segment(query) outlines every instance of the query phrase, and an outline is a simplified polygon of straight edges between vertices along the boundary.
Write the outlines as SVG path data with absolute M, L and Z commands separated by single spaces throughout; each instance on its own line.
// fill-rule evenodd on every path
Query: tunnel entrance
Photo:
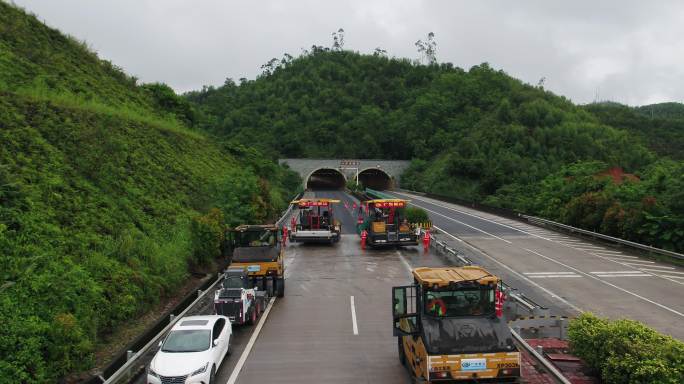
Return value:
M 306 184 L 306 189 L 344 189 L 346 185 L 346 177 L 339 171 L 332 168 L 321 168 L 312 172 L 307 179 Z
M 358 176 L 359 180 L 359 184 L 365 188 L 369 188 L 379 190 L 388 190 L 393 188 L 393 180 L 390 175 L 381 169 L 375 168 L 370 168 L 364 170 L 360 172 Z

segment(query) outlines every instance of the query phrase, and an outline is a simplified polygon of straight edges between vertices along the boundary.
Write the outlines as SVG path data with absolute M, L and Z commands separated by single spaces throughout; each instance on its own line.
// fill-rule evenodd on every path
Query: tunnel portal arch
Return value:
M 380 168 L 367 168 L 360 171 L 358 175 L 358 181 L 361 186 L 365 188 L 369 188 L 377 190 L 388 190 L 393 189 L 394 185 L 394 178 L 388 173 L 384 170 Z
M 306 188 L 309 189 L 336 189 L 334 190 L 344 189 L 346 185 L 346 179 L 343 173 L 336 169 L 332 168 L 318 168 L 311 172 L 306 179 Z

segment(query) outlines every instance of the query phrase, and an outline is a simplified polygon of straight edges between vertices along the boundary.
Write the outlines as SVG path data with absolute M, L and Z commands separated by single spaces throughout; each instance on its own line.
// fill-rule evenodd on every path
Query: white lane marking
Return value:
M 619 255 L 623 253 L 621 251 L 617 251 L 602 249 L 604 250 L 594 252 L 597 253 L 606 254 L 610 254 Z
M 630 260 L 623 262 L 628 265 L 642 265 L 646 266 L 656 263 L 654 262 L 642 260 Z
M 651 277 L 654 275 L 648 274 L 597 274 L 597 276 L 606 278 L 615 277 Z
M 593 271 L 589 273 L 596 274 L 628 274 L 637 273 L 640 271 L 636 270 L 627 270 L 623 271 Z
M 409 275 L 412 275 L 412 268 L 411 266 L 401 253 L 402 252 L 397 251 L 396 252 Z
M 661 276 L 670 278 L 679 279 L 684 279 L 684 276 L 679 276 L 663 275 L 659 275 Z M 670 273 L 672 272 L 667 272 Z
M 350 296 L 351 311 L 352 317 L 353 329 L 353 333 L 354 335 L 358 335 L 358 330 L 355 306 L 354 296 Z
M 581 276 L 576 274 L 570 275 L 564 274 L 566 275 L 532 275 L 527 277 L 535 279 L 544 278 L 566 278 L 583 277 Z
M 605 248 L 589 246 L 581 245 L 575 246 L 576 249 L 584 250 L 585 251 L 600 252 L 605 250 Z
M 593 254 L 596 256 L 601 256 L 610 258 L 623 259 L 638 259 L 638 257 L 634 256 L 620 255 L 606 254 L 602 254 L 598 252 L 595 252 L 591 254 Z
M 572 274 L 576 274 L 573 272 L 523 272 L 523 274 L 528 275 L 553 275 Z
M 259 335 L 261 330 L 276 299 L 274 296 L 270 301 L 257 326 L 253 332 L 250 338 L 248 343 L 243 351 L 226 384 L 234 384 L 237 380 L 237 379 L 256 340 Z
M 566 264 L 551 258 L 529 249 L 525 248 L 526 250 L 543 258 L 558 264 L 564 267 L 575 271 L 581 274 L 585 275 L 602 283 L 606 285 L 610 286 L 623 292 L 650 303 L 679 316 L 684 318 L 684 313 L 678 311 L 674 309 L 662 304 L 649 299 L 640 295 L 601 279 L 596 276 L 586 273 Z
M 644 271 L 661 272 L 673 274 L 684 274 L 684 272 L 682 272 L 672 271 L 675 269 L 671 267 L 659 266 L 649 266 L 649 268 L 640 268 L 640 270 Z M 659 268 L 657 269 L 654 268 Z M 665 270 L 662 269 L 667 269 Z
M 521 279 L 544 292 L 554 299 L 555 299 L 563 303 L 573 309 L 579 313 L 583 313 L 584 311 L 578 307 L 546 288 L 533 281 L 527 277 L 520 273 L 516 271 L 507 265 L 491 256 L 485 253 L 480 251 L 476 248 L 466 242 L 463 243 L 467 245 L 480 253 L 484 256 L 496 263 Z M 447 232 L 441 228 L 435 225 L 433 225 L 434 228 L 440 231 L 454 239 L 458 241 L 457 237 Z
M 408 203 L 423 209 L 434 214 L 441 216 L 447 219 L 461 224 L 480 232 L 488 235 L 492 237 L 500 240 L 505 242 L 509 244 L 513 244 L 511 242 L 498 236 L 492 234 L 480 229 L 463 222 L 440 213 L 418 205 L 414 203 Z

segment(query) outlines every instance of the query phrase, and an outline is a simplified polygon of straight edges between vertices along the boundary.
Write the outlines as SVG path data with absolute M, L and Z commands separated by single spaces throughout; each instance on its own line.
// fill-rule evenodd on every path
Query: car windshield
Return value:
M 441 291 L 427 290 L 425 296 L 425 313 L 430 316 L 441 317 L 474 316 L 481 315 L 489 315 L 494 313 L 495 295 L 495 291 L 493 287 L 484 287 L 482 288 L 477 288 Z
M 238 276 L 229 276 L 224 280 L 223 285 L 224 288 L 243 288 L 244 284 L 242 278 Z
M 210 345 L 210 330 L 176 330 L 170 332 L 168 336 L 164 342 L 161 350 L 164 352 L 198 352 L 207 350 Z
M 240 232 L 236 233 L 235 239 L 236 241 L 235 245 L 238 247 L 252 247 L 271 246 L 275 246 L 276 241 L 274 232 L 267 230 L 262 231 L 250 231 Z

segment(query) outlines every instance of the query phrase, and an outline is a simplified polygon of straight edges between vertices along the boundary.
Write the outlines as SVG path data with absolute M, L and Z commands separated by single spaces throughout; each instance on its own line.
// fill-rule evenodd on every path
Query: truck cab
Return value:
M 274 296 L 283 297 L 285 288 L 284 273 L 284 249 L 281 244 L 281 235 L 279 229 L 274 225 L 241 225 L 227 231 L 227 240 L 233 250 L 229 268 L 243 269 L 246 271 L 249 284 L 267 292 L 267 296 Z
M 247 272 L 244 268 L 229 268 L 224 273 L 224 278 L 219 288 L 215 293 L 214 302 L 214 309 L 216 314 L 228 317 L 232 324 L 253 324 L 259 316 L 265 307 L 267 297 L 266 292 L 250 284 L 251 280 Z
M 333 205 L 340 202 L 339 200 L 321 198 L 317 199 L 302 199 L 291 202 L 298 210 L 296 225 L 293 229 L 290 236 L 291 241 L 296 242 L 310 243 L 314 242 L 321 243 L 328 243 L 332 244 L 339 241 L 341 230 L 340 222 L 334 219 L 334 212 Z
M 469 381 L 484 382 L 520 382 L 520 355 L 507 324 L 503 319 L 501 311 L 503 298 L 501 280 L 480 267 L 474 266 L 465 267 L 417 268 L 412 271 L 414 280 L 412 285 L 393 287 L 392 297 L 393 307 L 394 335 L 398 337 L 398 351 L 400 360 L 414 377 L 432 383 Z
M 415 231 L 408 222 L 405 217 L 405 209 L 408 201 L 400 199 L 377 199 L 364 202 L 367 207 L 364 220 L 359 226 L 359 233 L 365 230 L 367 233 L 367 244 L 372 247 L 387 246 L 395 246 L 418 245 L 418 237 Z

